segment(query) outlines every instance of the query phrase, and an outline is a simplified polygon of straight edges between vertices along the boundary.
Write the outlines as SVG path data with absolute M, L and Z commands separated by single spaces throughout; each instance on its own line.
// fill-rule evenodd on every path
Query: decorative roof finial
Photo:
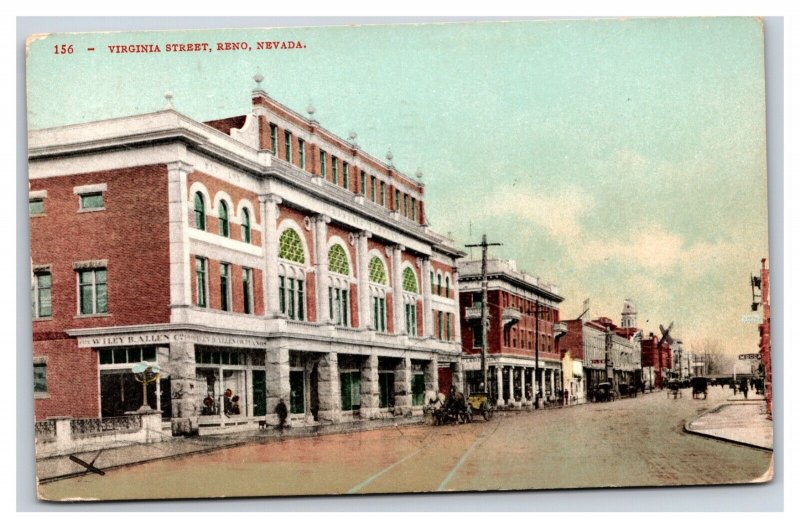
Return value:
M 262 90 L 261 83 L 262 83 L 264 79 L 263 75 L 259 74 L 257 74 L 253 76 L 253 80 L 256 82 L 256 86 L 255 90 L 259 90 L 258 91 Z
M 309 100 L 309 103 L 306 109 L 307 114 L 308 113 L 311 123 L 318 124 L 318 122 L 314 116 L 316 109 L 311 100 Z
M 358 147 L 358 146 L 356 142 L 357 134 L 353 129 L 349 133 L 348 137 L 352 147 Z
M 421 169 L 419 168 L 418 168 L 415 174 L 415 177 L 419 180 L 421 181 L 423 177 L 423 173 Z
M 391 147 L 390 147 L 386 154 L 386 158 L 388 161 L 390 166 L 393 166 L 393 159 L 394 157 L 392 152 Z
M 167 91 L 164 95 L 165 103 L 164 109 L 166 110 L 173 109 L 172 101 L 173 97 L 173 93 L 171 91 Z

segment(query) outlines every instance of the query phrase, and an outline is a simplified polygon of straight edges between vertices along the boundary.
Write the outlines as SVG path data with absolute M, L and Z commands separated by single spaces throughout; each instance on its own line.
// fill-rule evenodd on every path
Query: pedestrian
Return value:
M 564 405 L 569 406 L 570 401 L 569 398 L 569 391 L 568 389 L 564 389 Z
M 746 379 L 743 379 L 742 382 L 740 389 L 743 394 L 745 399 L 749 398 L 748 397 L 749 385 Z
M 231 399 L 233 395 L 232 389 L 228 388 L 224 391 L 223 406 L 223 411 L 225 416 L 229 416 L 232 412 L 232 403 Z
M 283 398 L 280 398 L 278 403 L 276 406 L 275 411 L 278 417 L 279 422 L 278 427 L 281 433 L 286 425 L 288 414 L 288 409 L 285 403 Z

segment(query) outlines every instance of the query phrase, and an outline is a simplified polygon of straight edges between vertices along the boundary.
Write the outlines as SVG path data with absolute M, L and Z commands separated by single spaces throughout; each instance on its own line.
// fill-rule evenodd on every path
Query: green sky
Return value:
M 176 110 L 201 121 L 248 112 L 254 73 L 265 75 L 264 88 L 276 99 L 301 112 L 313 100 L 321 125 L 344 137 L 355 129 L 361 147 L 380 158 L 391 147 L 396 165 L 408 174 L 423 169 L 430 223 L 439 233 L 451 233 L 458 245 L 476 241 L 483 232 L 505 245 L 493 253 L 517 261 L 518 267 L 561 285 L 563 319 L 578 316 L 583 298 L 592 298 L 592 316 L 608 315 L 618 321 L 624 297 L 636 300 L 642 325 L 648 332 L 675 319 L 675 333 L 691 344 L 711 336 L 732 352 L 755 351 L 758 328 L 740 322 L 750 305 L 749 275 L 767 254 L 767 217 L 763 41 L 761 24 L 754 18 L 705 19 L 563 21 L 164 32 L 112 34 L 54 35 L 31 44 L 28 63 L 29 125 L 39 128 L 153 111 L 162 108 L 164 91 L 173 91 Z M 261 41 L 300 40 L 306 47 L 300 50 L 114 55 L 106 50 L 112 44 L 187 42 Z M 55 44 L 74 44 L 74 55 L 54 55 Z

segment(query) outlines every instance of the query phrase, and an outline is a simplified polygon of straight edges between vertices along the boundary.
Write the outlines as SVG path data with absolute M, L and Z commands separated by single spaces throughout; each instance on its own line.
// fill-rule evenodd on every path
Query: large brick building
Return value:
M 643 338 L 641 342 L 642 366 L 644 373 L 644 377 L 648 388 L 662 389 L 669 378 L 672 364 L 672 351 L 669 344 L 666 340 L 662 341 L 651 332 L 647 337 Z
M 295 423 L 334 422 L 420 413 L 425 391 L 437 390 L 439 380 L 461 386 L 458 284 L 454 259 L 464 255 L 426 225 L 424 186 L 360 149 L 353 139 L 344 140 L 297 113 L 279 104 L 258 87 L 252 94 L 252 108 L 243 115 L 202 124 L 169 108 L 159 112 L 30 132 L 29 141 L 34 373 L 37 420 L 55 416 L 112 417 L 142 406 L 142 389 L 131 373 L 132 366 L 143 361 L 161 368 L 161 380 L 148 386 L 148 404 L 171 421 L 174 434 L 276 423 L 275 406 L 283 398 Z
M 516 406 L 531 405 L 537 390 L 546 401 L 554 401 L 562 387 L 561 360 L 558 350 L 557 339 L 567 328 L 559 322 L 559 305 L 563 300 L 556 287 L 526 273 L 518 271 L 513 261 L 490 258 L 487 262 L 489 324 L 487 333 L 488 369 L 489 389 L 498 406 Z M 465 355 L 464 368 L 469 390 L 477 390 L 482 382 L 480 363 L 482 333 L 480 329 L 482 289 L 481 260 L 469 260 L 459 262 L 459 278 L 462 342 Z M 539 350 L 539 381 L 535 381 L 536 355 L 537 343 Z

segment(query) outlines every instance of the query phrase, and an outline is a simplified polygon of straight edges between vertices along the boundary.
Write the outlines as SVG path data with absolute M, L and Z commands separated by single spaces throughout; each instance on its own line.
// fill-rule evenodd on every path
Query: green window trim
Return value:
M 252 269 L 248 268 L 243 268 L 242 278 L 243 298 L 243 309 L 245 314 L 252 314 L 254 310 L 253 305 L 253 280 Z
M 42 215 L 45 214 L 45 206 L 43 198 L 29 198 L 29 215 L 32 216 Z
M 230 264 L 224 263 L 220 263 L 220 306 L 222 311 L 231 311 L 231 287 Z
M 80 210 L 96 210 L 104 208 L 104 192 L 92 192 L 90 193 L 80 194 Z
M 285 160 L 290 163 L 292 162 L 292 134 L 289 130 L 284 132 L 285 146 Z
M 303 139 L 298 138 L 299 165 L 301 169 L 305 169 L 306 167 L 305 143 Z
M 224 201 L 220 201 L 219 212 L 219 234 L 226 238 L 230 236 L 230 227 L 228 206 Z
M 97 268 L 95 269 L 78 271 L 79 303 L 79 314 L 84 315 L 103 314 L 108 313 L 107 282 L 107 272 L 106 268 Z
M 349 164 L 343 160 L 342 165 L 342 184 L 344 188 L 349 190 Z
M 196 288 L 197 296 L 196 303 L 198 307 L 207 307 L 208 301 L 206 288 L 207 262 L 205 258 L 201 257 L 196 257 L 195 261 L 196 277 Z
M 332 173 L 332 183 L 338 185 L 338 178 L 339 174 L 338 163 L 338 159 L 335 155 L 331 157 Z
M 360 187 L 359 191 L 362 196 L 366 196 L 366 175 L 365 171 L 361 170 L 360 173 Z
M 39 363 L 33 365 L 34 394 L 48 394 L 47 371 L 47 363 Z
M 388 280 L 385 266 L 379 257 L 373 256 L 369 263 L 369 280 L 374 283 L 384 285 L 388 285 Z
M 195 228 L 201 230 L 205 231 L 206 227 L 205 200 L 201 192 L 197 191 L 195 194 L 194 200 Z
M 270 123 L 270 137 L 272 154 L 278 156 L 278 127 L 276 124 Z
M 34 317 L 40 318 L 52 316 L 52 276 L 50 271 L 36 271 L 34 276 L 32 296 L 33 312 Z
M 324 150 L 320 150 L 320 175 L 324 178 L 328 177 L 327 176 L 327 154 Z
M 242 222 L 241 226 L 242 230 L 242 238 L 245 243 L 251 243 L 251 225 L 250 216 L 249 212 L 247 208 L 243 208 L 242 213 Z
M 402 285 L 403 291 L 414 293 L 418 293 L 418 289 L 416 275 L 410 267 L 406 267 L 403 271 L 402 278 Z

